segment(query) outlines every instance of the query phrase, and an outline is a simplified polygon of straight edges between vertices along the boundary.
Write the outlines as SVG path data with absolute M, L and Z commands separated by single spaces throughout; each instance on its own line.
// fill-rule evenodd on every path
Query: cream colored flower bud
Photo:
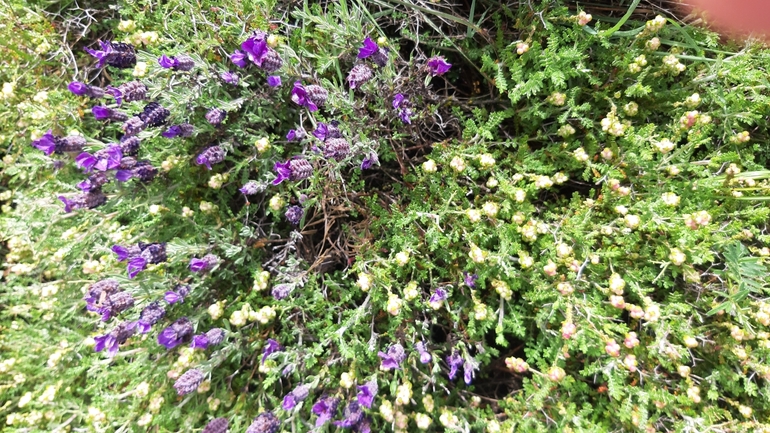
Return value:
M 531 268 L 534 264 L 534 258 L 528 255 L 522 255 L 524 256 L 520 256 L 519 261 L 520 266 L 524 269 Z
M 422 164 L 422 168 L 425 172 L 429 173 L 433 173 L 437 171 L 437 166 L 435 161 L 431 159 L 428 159 Z
M 640 222 L 640 217 L 636 215 L 633 215 L 629 214 L 624 217 L 624 222 L 627 227 L 632 229 L 636 229 L 639 226 Z
M 489 169 L 493 167 L 494 167 L 495 163 L 496 162 L 494 158 L 491 154 L 485 153 L 486 154 L 482 154 L 479 158 L 479 163 L 482 168 Z
M 548 371 L 548 376 L 550 380 L 555 382 L 559 382 L 565 378 L 566 376 L 566 372 L 561 368 L 557 366 L 553 366 L 555 367 L 551 367 Z
M 270 142 L 268 138 L 269 137 L 262 137 L 255 141 L 255 146 L 257 150 L 259 153 L 263 153 L 267 151 L 271 146 Z
M 396 316 L 399 315 L 403 304 L 403 301 L 395 294 L 389 294 L 386 309 L 390 315 Z
M 267 43 L 271 48 L 275 48 L 277 47 L 279 43 L 279 39 L 277 35 L 272 34 L 267 37 Z
M 590 157 L 589 156 L 586 152 L 584 148 L 581 147 L 573 151 L 573 155 L 576 160 L 580 162 L 584 162 L 588 161 Z
M 524 42 L 518 42 L 516 45 L 516 51 L 518 55 L 522 55 L 527 52 L 528 52 L 530 48 L 528 44 Z
M 223 309 L 221 303 L 214 303 L 208 307 L 207 311 L 210 316 L 212 320 L 216 321 L 217 320 L 221 317 L 223 313 Z M 232 324 L 232 319 L 231 322 Z
M 550 261 L 545 265 L 543 267 L 543 272 L 547 275 L 552 277 L 556 275 L 557 271 L 557 265 L 551 261 Z
M 408 264 L 410 259 L 410 253 L 407 251 L 402 251 L 398 253 L 397 253 L 395 257 L 396 264 L 401 267 L 402 267 Z
M 497 187 L 499 184 L 498 180 L 494 177 L 491 177 L 487 180 L 486 185 L 489 189 Z
M 407 301 L 411 301 L 415 299 L 419 296 L 420 292 L 419 291 L 417 282 L 411 280 L 404 289 L 404 297 Z
M 481 219 L 481 213 L 482 212 L 477 209 L 467 209 L 465 213 L 469 219 L 472 223 L 476 223 L 480 221 Z
M 137 62 L 133 70 L 132 75 L 135 77 L 143 77 L 147 74 L 148 64 L 145 62 Z
M 371 275 L 367 273 L 360 273 L 358 276 L 357 284 L 361 290 L 365 292 L 369 291 L 372 286 L 373 282 L 373 279 Z
M 483 212 L 488 216 L 488 217 L 493 218 L 496 216 L 499 211 L 499 206 L 497 203 L 493 202 L 486 202 L 482 207 Z
M 457 156 L 450 161 L 450 166 L 455 172 L 459 173 L 465 170 L 466 166 L 465 162 L 461 157 Z
M 270 200 L 269 201 L 269 208 L 274 211 L 280 211 L 285 207 L 286 203 L 285 201 L 280 195 L 276 194 L 276 195 L 272 196 Z
M 577 14 L 578 23 L 580 26 L 584 26 L 588 24 L 592 19 L 592 15 L 588 14 L 584 11 L 580 11 L 578 15 Z
M 417 427 L 421 430 L 427 430 L 430 426 L 432 422 L 432 420 L 430 416 L 426 414 L 420 413 L 419 413 L 415 415 L 415 421 L 417 425 Z
M 355 376 L 353 373 L 349 372 L 342 372 L 340 380 L 340 384 L 343 388 L 348 389 L 352 387 L 355 383 Z

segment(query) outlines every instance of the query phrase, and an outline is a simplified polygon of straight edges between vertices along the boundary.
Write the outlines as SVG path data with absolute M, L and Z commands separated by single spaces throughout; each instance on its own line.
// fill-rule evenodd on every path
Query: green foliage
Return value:
M 244 431 L 259 413 L 273 411 L 286 431 L 312 431 L 317 418 L 310 407 L 325 394 L 343 399 L 336 421 L 364 383 L 374 379 L 380 388 L 368 415 L 374 431 L 767 431 L 770 305 L 767 300 L 768 134 L 767 50 L 757 44 L 729 52 L 713 33 L 667 20 L 635 21 L 635 1 L 621 21 L 597 16 L 582 27 L 574 10 L 551 0 L 527 5 L 474 1 L 468 10 L 396 0 L 323 2 L 143 2 L 95 11 L 104 20 L 91 24 L 85 10 L 50 5 L 44 9 L 17 1 L 0 10 L 0 52 L 8 64 L 1 70 L 0 141 L 3 145 L 0 233 L 5 264 L 0 299 L 0 409 L 7 431 L 200 431 L 212 417 L 228 417 L 231 431 Z M 190 122 L 197 128 L 193 137 L 167 139 L 151 127 L 141 133 L 140 157 L 161 170 L 154 181 L 105 185 L 106 205 L 65 215 L 56 196 L 73 196 L 84 176 L 67 154 L 46 156 L 28 144 L 50 129 L 57 135 L 84 134 L 91 154 L 121 136 L 120 123 L 104 124 L 90 117 L 91 100 L 71 94 L 65 87 L 73 78 L 102 86 L 141 79 L 152 99 L 170 110 L 169 125 Z M 183 303 L 166 304 L 167 315 L 148 334 L 131 336 L 113 359 L 93 349 L 96 340 L 122 321 L 134 321 L 150 302 L 160 300 L 180 283 L 192 288 Z M 253 30 L 267 31 L 283 61 L 281 87 L 268 87 L 264 70 L 234 68 L 227 58 Z M 84 294 L 95 281 L 112 278 L 134 297 L 135 306 L 107 322 L 85 309 Z M 140 65 L 134 70 L 96 70 L 81 46 L 94 46 L 97 37 L 136 43 Z M 226 331 L 225 343 L 203 350 L 158 345 L 157 333 L 181 317 L 189 317 L 198 335 L 218 326 Z M 166 242 L 167 258 L 130 279 L 110 248 L 142 242 Z M 366 35 L 389 48 L 389 63 L 358 89 L 350 89 L 347 77 Z M 323 157 L 324 142 L 285 140 L 288 130 L 336 122 L 352 149 L 341 161 Z M 324 86 L 330 95 L 323 109 L 311 113 L 290 100 L 294 81 Z M 274 165 L 300 154 L 315 166 L 311 178 L 273 185 Z M 178 397 L 173 382 L 191 367 L 205 372 L 197 391 Z M 190 73 L 162 69 L 157 58 L 189 53 L 197 66 Z M 210 144 L 219 144 L 228 155 L 210 171 L 193 161 Z M 302 383 L 310 386 L 310 397 L 292 410 L 282 409 L 283 396 Z M 399 343 L 408 355 L 398 370 L 383 369 L 381 355 Z M 442 77 L 429 76 L 426 60 L 443 53 L 454 67 Z M 214 253 L 219 263 L 207 273 L 190 273 L 190 259 Z M 412 125 L 402 123 L 392 101 L 398 92 L 408 97 Z M 208 125 L 204 114 L 215 106 L 229 111 L 222 127 Z M 285 220 L 288 205 L 302 205 L 305 213 L 296 227 Z M 232 68 L 242 76 L 238 86 L 224 83 L 219 74 Z M 137 114 L 146 102 L 125 102 L 120 110 Z M 238 189 L 252 179 L 259 193 L 245 197 Z M 283 347 L 262 360 L 269 338 Z M 417 343 L 425 343 L 432 359 L 422 364 Z M 370 170 L 359 169 L 375 153 L 380 161 Z M 460 359 L 452 380 L 450 358 Z M 76 29 L 87 39 L 78 41 L 68 29 Z

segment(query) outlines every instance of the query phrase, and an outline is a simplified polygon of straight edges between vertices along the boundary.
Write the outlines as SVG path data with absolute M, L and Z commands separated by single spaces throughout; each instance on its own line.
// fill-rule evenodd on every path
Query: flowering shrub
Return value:
M 113 35 L 76 49 L 77 69 L 62 50 L 52 58 L 67 76 L 31 97 L 43 114 L 31 116 L 28 90 L 13 84 L 35 76 L 3 76 L 3 109 L 18 127 L 6 134 L 2 188 L 5 255 L 0 372 L 6 426 L 12 431 L 118 430 L 275 432 L 280 431 L 512 431 L 765 429 L 770 313 L 765 296 L 767 156 L 759 145 L 767 140 L 766 51 L 751 45 L 735 53 L 717 43 L 716 35 L 657 16 L 619 31 L 587 12 L 547 3 L 514 9 L 497 5 L 463 14 L 435 7 L 377 6 L 408 23 L 397 32 L 387 16 L 341 2 L 304 7 L 260 3 L 186 6 L 180 18 L 166 22 L 166 10 L 126 10 Z M 427 24 L 451 49 L 418 39 Z M 495 35 L 480 31 L 474 19 L 498 23 Z M 19 48 L 30 62 L 36 49 L 25 42 Z M 35 73 L 56 63 L 38 60 Z M 458 25 L 435 26 L 437 17 Z

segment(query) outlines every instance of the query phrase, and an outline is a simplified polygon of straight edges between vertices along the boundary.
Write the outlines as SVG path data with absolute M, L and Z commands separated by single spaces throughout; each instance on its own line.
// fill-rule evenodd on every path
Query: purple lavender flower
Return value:
M 164 138 L 175 138 L 183 135 L 184 131 L 181 125 L 172 125 L 165 131 L 161 134 Z
M 106 106 L 97 106 L 92 107 L 92 112 L 96 120 L 110 120 L 114 113 L 114 110 Z
M 127 68 L 135 66 L 136 62 L 136 57 L 134 48 L 131 44 L 98 41 L 100 45 L 101 50 L 94 50 L 86 47 L 85 50 L 98 60 L 97 68 L 102 68 L 105 64 L 120 68 Z
M 98 171 L 105 171 L 118 168 L 123 157 L 122 153 L 121 146 L 117 144 L 112 144 L 96 152 L 92 156 L 89 152 L 84 152 L 78 155 L 75 160 L 77 166 L 87 172 L 95 168 Z
M 399 93 L 395 95 L 392 103 L 394 109 L 398 110 L 399 117 L 404 124 L 411 124 L 411 117 L 413 113 L 409 107 L 411 105 L 408 99 L 406 99 L 404 95 Z
M 88 311 L 98 311 L 99 306 L 103 300 L 108 299 L 110 295 L 117 292 L 119 288 L 119 283 L 112 279 L 104 279 L 92 284 L 89 286 L 83 299 L 85 300 Z
M 100 336 L 94 337 L 95 343 L 95 351 L 100 352 L 106 349 L 107 353 L 110 358 L 114 357 L 118 351 L 119 345 L 125 343 L 136 331 L 136 322 L 123 322 L 115 327 L 114 329 L 107 334 Z
M 165 243 L 157 243 L 147 244 L 141 243 L 128 248 L 117 245 L 113 246 L 112 250 L 117 256 L 119 261 L 128 260 L 127 270 L 129 279 L 134 278 L 139 272 L 145 269 L 148 264 L 155 264 L 160 263 L 166 260 Z
M 170 115 L 170 111 L 156 102 L 150 102 L 145 106 L 143 111 L 137 116 L 143 121 L 147 127 L 154 127 L 162 125 Z
M 201 165 L 205 165 L 208 170 L 212 170 L 212 165 L 219 163 L 223 161 L 226 155 L 224 151 L 220 146 L 215 145 L 207 148 L 200 153 L 196 158 L 196 164 Z
M 90 86 L 84 83 L 76 81 L 72 81 L 68 86 L 68 89 L 74 94 L 78 96 L 87 96 L 96 99 L 100 98 L 104 96 L 104 90 L 98 87 L 94 86 Z
M 199 259 L 195 258 L 191 259 L 189 267 L 192 272 L 201 273 L 207 272 L 211 270 L 219 261 L 218 257 L 212 254 L 208 254 L 203 257 Z
M 259 31 L 249 38 L 241 44 L 241 48 L 251 62 L 255 64 L 260 68 L 264 59 L 267 56 L 269 48 L 267 44 L 266 35 L 264 32 Z
M 320 140 L 325 141 L 328 139 L 337 138 L 341 138 L 342 134 L 338 127 L 339 122 L 333 120 L 329 125 L 323 122 L 319 122 L 316 128 L 312 133 L 314 136 Z
M 193 331 L 193 326 L 190 320 L 186 317 L 182 317 L 160 332 L 158 336 L 158 342 L 168 349 L 172 349 L 180 344 L 190 337 Z
M 309 96 L 306 88 L 302 85 L 300 81 L 296 81 L 291 92 L 291 100 L 298 105 L 306 107 L 309 111 L 313 112 L 318 110 L 318 106 L 313 102 Z
M 141 246 L 137 245 L 126 247 L 116 244 L 111 247 L 111 249 L 116 255 L 119 262 L 132 259 L 139 256 L 141 253 Z
M 378 351 L 378 356 L 382 359 L 381 363 L 381 367 L 387 370 L 396 369 L 400 369 L 400 363 L 406 359 L 406 354 L 403 347 L 399 344 L 391 345 L 386 354 Z
M 272 354 L 283 350 L 283 348 L 276 340 L 272 339 L 268 339 L 265 346 L 263 350 L 263 355 L 261 361 L 263 364 L 268 356 Z
M 304 129 L 300 127 L 299 129 L 293 129 L 289 131 L 286 137 L 287 140 L 290 141 L 298 140 L 300 141 L 307 137 L 307 133 Z
M 185 285 L 177 285 L 174 291 L 167 291 L 164 296 L 165 301 L 170 304 L 173 304 L 179 302 L 183 302 L 185 297 L 189 294 L 190 290 L 191 290 L 189 286 Z
M 261 186 L 257 181 L 250 180 L 238 190 L 245 195 L 254 195 L 265 189 L 265 188 Z
M 154 301 L 149 304 L 141 311 L 139 320 L 136 322 L 138 329 L 141 334 L 145 334 L 149 332 L 152 326 L 164 317 L 166 313 L 165 308 L 161 305 L 159 301 Z
M 271 87 L 276 87 L 281 86 L 282 82 L 280 76 L 276 76 L 275 75 L 271 76 L 267 76 L 267 84 Z
M 74 94 L 78 96 L 84 96 L 88 94 L 88 85 L 77 81 L 72 81 L 68 86 L 68 90 Z
M 217 108 L 213 108 L 206 113 L 205 118 L 211 125 L 218 126 L 224 121 L 227 116 L 227 111 Z
M 319 401 L 313 405 L 312 410 L 314 414 L 318 415 L 318 419 L 316 421 L 316 427 L 319 427 L 323 425 L 333 418 L 336 414 L 339 403 L 339 399 L 335 397 L 324 395 Z
M 476 284 L 476 280 L 478 279 L 478 275 L 475 274 L 471 274 L 467 272 L 463 272 L 464 278 L 464 282 L 467 286 L 471 288 L 475 288 Z
M 434 308 L 440 307 L 442 302 L 447 299 L 447 293 L 445 289 L 438 287 L 429 299 L 429 304 Z
M 450 380 L 454 380 L 455 377 L 459 368 L 464 362 L 463 357 L 454 349 L 451 354 L 446 358 L 447 364 L 449 365 L 450 369 L 448 376 Z
M 287 411 L 291 410 L 300 402 L 306 399 L 309 394 L 310 386 L 306 384 L 303 384 L 298 386 L 288 394 L 284 398 L 282 404 L 282 408 Z
M 110 295 L 97 305 L 96 312 L 102 315 L 101 320 L 107 322 L 112 316 L 132 307 L 135 301 L 132 295 L 124 290 Z
M 93 190 L 86 193 L 77 195 L 71 198 L 68 198 L 64 196 L 58 196 L 58 199 L 63 202 L 65 209 L 65 213 L 69 213 L 73 210 L 80 209 L 93 209 L 107 202 L 107 197 L 99 190 Z
M 301 206 L 295 205 L 291 205 L 293 206 L 289 206 L 285 214 L 286 219 L 293 225 L 299 225 L 304 213 L 304 211 Z
M 365 64 L 356 64 L 351 70 L 348 75 L 347 80 L 351 89 L 354 89 L 359 87 L 363 84 L 369 81 L 373 76 L 373 72 L 371 68 Z
M 363 385 L 358 387 L 359 391 L 357 395 L 357 399 L 359 403 L 367 408 L 371 408 L 373 403 L 374 399 L 378 392 L 378 384 L 376 379 L 372 379 Z
M 42 151 L 47 155 L 50 155 L 55 152 L 56 148 L 57 138 L 52 134 L 52 130 L 48 130 L 43 136 L 38 139 L 33 141 L 31 145 Z
M 177 391 L 178 395 L 185 395 L 195 391 L 204 380 L 204 375 L 199 369 L 189 369 L 175 381 L 174 387 Z
M 192 58 L 186 55 L 182 55 L 175 57 L 170 58 L 166 55 L 162 55 L 158 60 L 160 66 L 167 69 L 170 68 L 174 70 L 187 71 L 191 70 L 195 64 Z
M 215 346 L 219 344 L 224 340 L 225 334 L 224 329 L 220 328 L 214 328 L 203 334 L 193 336 L 192 342 L 190 347 L 194 349 L 201 349 L 205 350 L 210 346 Z
M 237 49 L 229 57 L 232 63 L 237 66 L 241 68 L 245 68 L 248 64 L 246 53 L 242 51 Z
M 295 288 L 295 284 L 287 283 L 283 284 L 279 284 L 275 285 L 271 291 L 271 295 L 277 300 L 281 300 L 286 298 Z
M 423 341 L 421 341 L 415 344 L 415 348 L 418 352 L 420 361 L 422 364 L 426 364 L 432 361 L 432 357 L 430 353 L 427 348 L 427 344 Z
M 206 426 L 201 433 L 228 433 L 229 424 L 227 418 L 222 417 L 220 418 L 216 418 L 210 421 Z
M 371 39 L 372 38 L 366 37 L 363 43 L 363 46 L 359 49 L 358 58 L 360 59 L 364 59 L 371 56 L 376 53 L 380 49 L 376 42 Z
M 225 71 L 220 74 L 220 77 L 225 83 L 233 85 L 238 85 L 239 83 L 239 76 L 237 73 L 229 71 Z
M 442 56 L 434 56 L 428 60 L 427 64 L 430 72 L 432 76 L 439 76 L 444 74 L 450 69 L 452 65 L 445 60 Z
M 93 190 L 93 191 L 100 190 L 102 186 L 110 182 L 110 180 L 105 173 L 101 172 L 97 172 L 89 176 L 87 179 L 80 182 L 76 185 L 84 192 L 87 193 Z
M 466 360 L 463 364 L 464 376 L 464 380 L 466 385 L 470 385 L 475 375 L 474 370 L 478 370 L 478 366 L 476 362 L 472 360 Z
M 246 431 L 246 433 L 276 433 L 280 430 L 281 422 L 272 412 L 262 412 L 256 417 Z
M 372 422 L 370 417 L 366 416 L 365 416 L 358 425 L 354 427 L 354 431 L 357 433 L 371 433 L 371 424 Z
M 361 170 L 365 170 L 369 169 L 375 164 L 379 164 L 378 156 L 376 152 L 372 151 L 372 152 L 368 153 L 366 157 L 362 160 L 361 167 L 360 165 Z
M 346 407 L 343 412 L 343 420 L 334 422 L 334 426 L 345 428 L 352 428 L 358 425 L 363 419 L 364 415 L 363 410 L 360 405 L 358 401 L 352 400 Z
M 147 87 L 142 83 L 138 81 L 130 81 L 132 82 L 127 82 L 117 87 L 107 86 L 106 92 L 114 97 L 117 105 L 120 106 L 124 100 L 127 102 L 142 100 L 146 99 L 147 95 Z
M 277 174 L 277 178 L 272 183 L 273 185 L 277 185 L 286 180 L 297 181 L 306 179 L 312 175 L 313 168 L 307 160 L 296 156 L 294 159 L 289 160 L 284 163 L 278 162 L 274 163 L 274 170 Z

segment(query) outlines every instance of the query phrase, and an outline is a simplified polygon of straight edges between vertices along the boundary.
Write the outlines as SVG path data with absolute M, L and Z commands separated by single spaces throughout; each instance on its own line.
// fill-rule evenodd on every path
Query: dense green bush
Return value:
M 472 9 L 386 0 L 300 4 L 263 1 L 190 3 L 176 0 L 160 6 L 144 3 L 100 11 L 107 35 L 89 25 L 89 11 L 64 8 L 55 12 L 13 3 L 4 10 L 2 52 L 10 61 L 1 72 L 3 173 L 0 185 L 5 264 L 0 303 L 0 409 L 8 431 L 199 431 L 214 418 L 227 417 L 231 431 L 309 431 L 314 429 L 367 431 L 766 431 L 770 308 L 766 299 L 767 211 L 767 50 L 758 45 L 723 46 L 714 34 L 661 17 L 634 15 L 600 19 L 553 1 L 524 5 L 474 1 Z M 110 89 L 136 80 L 146 86 L 146 98 L 92 99 L 66 90 L 72 80 Z M 81 48 L 98 49 L 97 39 L 134 44 L 137 53 L 110 57 L 128 68 L 100 67 Z M 52 136 L 86 137 L 82 152 L 44 154 Z M 125 141 L 117 159 L 107 157 L 139 123 L 137 161 L 121 159 L 134 151 Z M 136 120 L 94 120 L 94 104 Z M 253 60 L 232 55 L 248 39 Z M 94 194 L 79 196 L 88 175 Z M 445 74 L 439 64 L 442 57 L 453 64 Z M 66 213 L 58 197 L 78 208 Z M 133 326 L 153 326 L 143 335 Z

